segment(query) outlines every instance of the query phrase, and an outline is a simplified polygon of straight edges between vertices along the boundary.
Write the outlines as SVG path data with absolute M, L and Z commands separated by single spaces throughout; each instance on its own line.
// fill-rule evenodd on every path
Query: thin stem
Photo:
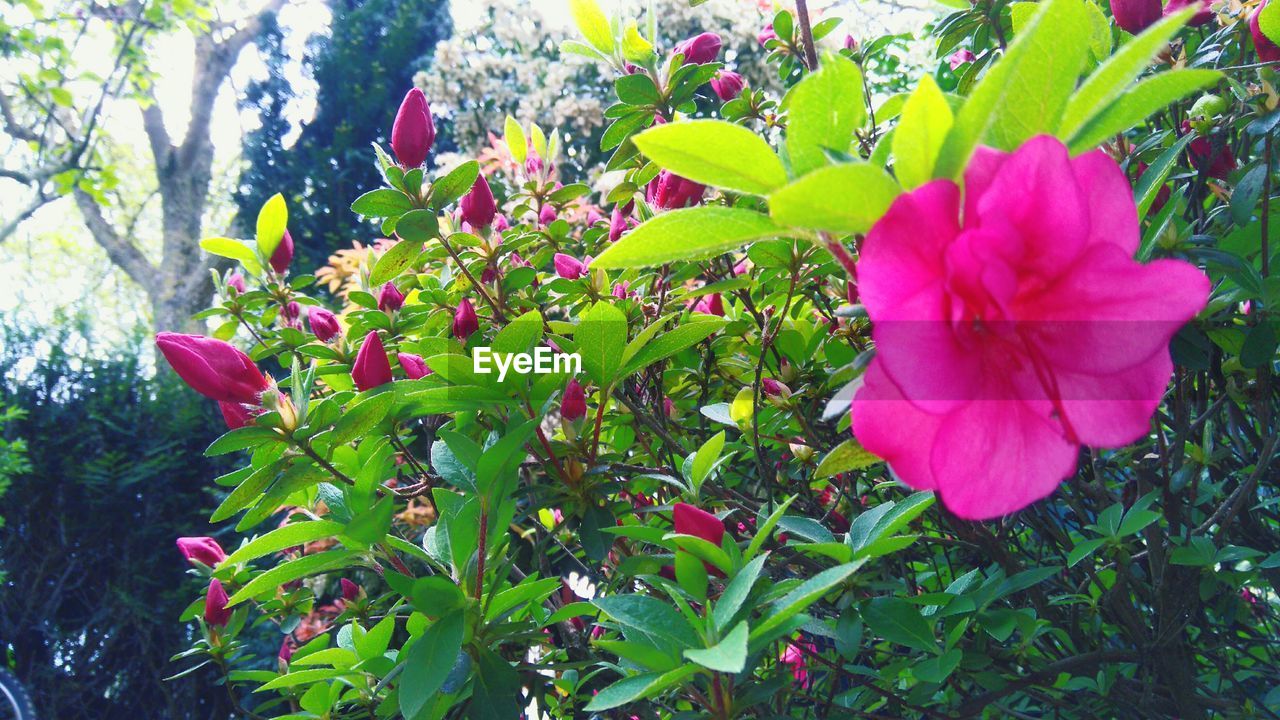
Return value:
M 441 237 L 440 239 L 443 246 L 457 264 L 464 275 L 492 310 L 497 321 L 503 323 L 507 322 L 504 314 L 499 306 L 487 292 L 482 284 L 477 281 L 467 268 L 456 251 L 448 242 L 445 238 Z
M 806 0 L 796 0 L 797 15 L 799 20 L 807 66 L 810 71 L 816 70 L 818 66 L 818 60 Z

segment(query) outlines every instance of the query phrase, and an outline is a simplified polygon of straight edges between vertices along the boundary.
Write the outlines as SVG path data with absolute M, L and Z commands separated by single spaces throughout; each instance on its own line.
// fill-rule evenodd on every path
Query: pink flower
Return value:
M 200 536 L 202 537 L 181 537 L 176 540 L 177 547 L 182 555 L 188 562 L 197 561 L 211 568 L 215 567 L 228 557 L 217 541 L 210 537 Z
M 761 379 L 761 387 L 763 392 L 768 396 L 776 396 L 789 395 L 790 392 L 784 384 L 775 379 L 766 377 Z
M 768 23 L 758 34 L 756 39 L 761 46 L 765 46 L 769 41 L 779 39 L 772 23 Z
M 400 292 L 393 282 L 388 281 L 381 289 L 378 296 L 378 308 L 385 312 L 393 312 L 397 311 L 402 307 L 405 300 L 404 294 Z
M 210 583 L 206 595 L 204 614 L 204 619 L 209 626 L 220 627 L 225 626 L 230 619 L 232 612 L 227 606 L 228 596 L 222 583 L 214 578 Z
M 585 264 L 581 261 L 566 254 L 560 253 L 556 253 L 553 258 L 553 263 L 558 276 L 564 279 L 571 280 L 575 280 L 584 277 L 587 273 Z
M 741 75 L 732 71 L 722 70 L 711 80 L 710 84 L 717 97 L 726 102 L 735 99 L 743 90 L 745 82 Z
M 478 319 L 473 306 L 468 299 L 462 298 L 457 307 L 452 327 L 453 334 L 464 343 L 473 334 L 479 329 Z
M 337 336 L 341 331 L 337 317 L 329 310 L 313 306 L 308 312 L 308 320 L 313 334 L 322 342 L 327 342 Z
M 433 145 L 436 133 L 429 106 L 423 92 L 417 88 L 413 88 L 405 96 L 395 118 L 391 135 L 391 147 L 400 165 L 406 168 L 415 168 L 422 165 Z
M 301 307 L 299 303 L 295 301 L 291 301 L 285 305 L 283 314 L 287 324 L 291 327 L 296 327 L 301 314 Z
M 705 190 L 705 186 L 679 176 L 667 170 L 663 170 L 646 186 L 646 201 L 655 208 L 666 209 L 674 209 L 683 208 L 700 202 Z
M 722 41 L 719 35 L 711 32 L 703 32 L 676 45 L 673 49 L 673 54 L 683 55 L 683 64 L 704 64 L 714 62 L 718 56 L 722 45 Z
M 980 520 L 1011 513 L 1047 496 L 1074 470 L 1079 446 L 1121 447 L 1144 435 L 1173 370 L 1167 345 L 1174 334 L 1205 305 L 1211 284 L 1201 271 L 1182 261 L 1160 260 L 1144 265 L 1133 260 L 1140 236 L 1132 190 L 1118 165 L 1099 150 L 1071 159 L 1061 141 L 1040 135 L 1010 154 L 979 148 L 966 171 L 963 207 L 959 188 L 949 180 L 934 181 L 899 197 L 866 237 L 858 267 L 859 286 L 879 349 L 852 404 L 852 430 L 865 447 L 884 458 L 907 486 L 937 491 L 948 508 L 961 517 Z
M 720 293 L 715 293 L 703 297 L 694 305 L 693 312 L 714 315 L 720 317 L 724 317 L 725 311 Z
M 565 420 L 576 421 L 584 417 L 587 411 L 585 392 L 580 383 L 575 378 L 569 380 L 562 395 L 561 406 L 561 415 Z
M 368 333 L 357 354 L 351 373 L 352 378 L 357 388 L 361 391 L 366 391 L 382 385 L 392 381 L 392 371 L 381 339 L 376 330 Z
M 281 240 L 277 246 L 269 260 L 269 264 L 276 273 L 282 275 L 286 273 L 293 257 L 294 251 L 294 243 L 288 230 L 285 230 Z
M 412 380 L 419 379 L 432 374 L 432 370 L 426 365 L 422 357 L 414 354 L 406 353 L 398 353 L 397 356 L 398 361 L 408 378 Z
M 237 294 L 243 294 L 246 290 L 246 284 L 244 276 L 238 272 L 234 272 L 226 279 L 226 285 L 229 290 L 235 290 Z
M 847 34 L 843 42 L 843 47 L 845 50 L 856 51 L 858 48 L 857 40 L 851 35 Z
M 797 643 L 789 643 L 779 659 L 782 664 L 790 666 L 794 681 L 802 688 L 808 688 L 810 683 L 809 679 L 808 662 L 805 650 L 813 651 L 817 648 L 810 642 L 801 640 Z
M 1162 12 L 1161 0 L 1110 0 L 1110 6 L 1117 25 L 1132 34 L 1137 34 L 1161 18 Z
M 496 213 L 496 201 L 489 185 L 484 175 L 480 173 L 469 192 L 460 200 L 459 207 L 463 219 L 474 228 L 483 228 L 493 223 Z
M 261 393 L 268 388 L 267 380 L 248 356 L 227 342 L 207 337 L 166 332 L 156 334 L 156 345 L 174 370 L 191 388 L 213 400 L 258 405 Z
M 962 49 L 957 51 L 950 56 L 948 61 L 951 70 L 956 70 L 961 66 L 968 63 L 972 63 L 976 58 L 973 52 L 968 49 Z
M 696 536 L 719 547 L 726 531 L 723 522 L 716 516 L 697 507 L 684 503 L 675 503 L 673 510 L 673 522 L 676 533 Z

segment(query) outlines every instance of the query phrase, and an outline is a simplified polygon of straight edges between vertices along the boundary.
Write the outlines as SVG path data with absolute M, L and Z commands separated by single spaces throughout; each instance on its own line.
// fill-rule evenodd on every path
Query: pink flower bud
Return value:
M 674 404 L 670 397 L 663 397 L 663 404 L 664 412 L 667 417 L 672 417 L 674 414 Z
M 289 663 L 294 654 L 296 649 L 290 636 L 286 636 L 282 641 L 278 654 L 278 659 L 284 663 Z
M 722 298 L 719 292 L 702 297 L 694 306 L 694 312 L 724 317 L 725 311 Z
M 493 223 L 496 213 L 496 201 L 484 174 L 479 174 L 470 191 L 461 199 L 459 206 L 463 219 L 475 229 L 487 227 Z
M 1224 179 L 1236 168 L 1237 161 L 1223 134 L 1215 136 L 1199 136 L 1193 139 L 1188 145 L 1188 155 L 1197 169 L 1213 178 Z M 1184 133 L 1194 132 L 1190 123 L 1184 120 L 1181 127 Z
M 856 282 L 850 279 L 846 284 L 846 298 L 848 303 L 852 305 L 854 304 L 858 304 L 860 299 Z
M 612 290 L 612 294 L 615 298 L 624 299 L 628 297 L 629 283 L 625 281 L 615 284 Z
M 497 280 L 498 276 L 496 269 L 487 266 L 482 272 L 480 280 L 482 284 L 492 284 Z
M 226 559 L 227 555 L 216 540 L 210 537 L 200 536 L 202 537 L 179 537 L 176 541 L 177 547 L 182 555 L 188 562 L 197 561 L 211 568 L 215 567 Z
M 377 331 L 370 331 L 358 352 L 351 373 L 353 381 L 360 391 L 366 391 L 392 381 L 392 373 L 383 344 Z
M 543 168 L 542 158 L 535 153 L 529 152 L 526 158 L 524 167 L 527 175 L 531 177 L 539 175 Z
M 747 259 L 743 259 L 734 265 L 733 272 L 735 276 L 741 276 L 747 273 L 748 267 L 747 263 Z
M 615 207 L 611 214 L 608 237 L 611 242 L 616 242 L 628 228 L 629 215 L 623 212 L 620 208 Z
M 255 416 L 255 410 L 261 410 L 246 404 L 235 402 L 218 401 L 218 406 L 228 430 L 233 430 L 253 424 Z
M 341 578 L 340 581 L 341 596 L 345 601 L 350 602 L 356 600 L 360 594 L 360 587 L 352 581 L 346 578 Z
M 554 206 L 550 205 L 544 205 L 539 212 L 539 224 L 544 227 L 549 225 L 557 219 L 558 215 Z
M 1214 19 L 1214 14 L 1210 8 L 1210 0 L 1168 0 L 1163 12 L 1164 16 L 1174 15 L 1189 7 L 1197 7 L 1198 11 L 1186 22 L 1190 26 L 1203 26 Z
M 586 226 L 593 226 L 605 219 L 598 209 L 593 207 L 588 212 L 586 218 Z
M 714 515 L 691 505 L 684 503 L 675 503 L 673 510 L 675 533 L 696 536 L 719 547 L 726 531 L 723 522 Z
M 675 209 L 682 208 L 699 203 L 705 191 L 705 186 L 686 179 L 664 169 L 646 186 L 646 201 L 653 207 L 663 209 Z
M 954 71 L 963 65 L 973 62 L 976 58 L 973 52 L 968 49 L 961 49 L 952 54 L 948 59 L 950 69 Z
M 227 606 L 228 596 L 221 582 L 214 578 L 210 583 L 206 595 L 204 614 L 205 623 L 213 627 L 224 627 L 230 619 L 232 612 Z
M 234 290 L 236 294 L 243 294 L 246 290 L 246 284 L 244 276 L 238 272 L 234 272 L 227 278 L 226 283 L 228 290 Z
M 561 417 L 567 420 L 576 421 L 584 417 L 587 411 L 585 393 L 580 383 L 575 379 L 570 379 L 566 385 L 561 402 Z
M 301 307 L 299 303 L 295 301 L 291 301 L 285 305 L 283 313 L 285 319 L 288 325 L 292 327 L 297 324 L 301 314 Z
M 400 365 L 409 379 L 415 380 L 432 374 L 432 370 L 426 365 L 424 359 L 417 355 L 406 353 L 398 353 L 397 358 Z
M 322 342 L 327 342 L 337 336 L 341 331 L 340 325 L 335 314 L 325 308 L 313 307 L 308 311 L 308 319 L 313 334 Z
M 730 71 L 722 70 L 711 81 L 711 86 L 716 95 L 723 101 L 729 101 L 737 97 L 742 91 L 746 83 L 740 74 Z
M 768 23 L 758 34 L 756 39 L 761 46 L 765 46 L 769 41 L 779 39 L 772 23 Z
M 847 50 L 854 51 L 858 50 L 858 44 L 855 38 L 851 35 L 847 34 L 843 42 L 843 48 Z
M 405 95 L 394 122 L 391 137 L 391 146 L 399 164 L 406 168 L 415 168 L 422 165 L 433 146 L 436 132 L 428 103 L 420 88 L 413 88 Z
M 378 308 L 385 312 L 394 312 L 399 310 L 404 304 L 405 297 L 390 280 L 380 290 L 378 298 Z
M 286 229 L 279 244 L 278 244 L 271 257 L 269 263 L 274 271 L 278 274 L 282 275 L 286 273 L 293 257 L 294 253 L 294 242 L 288 230 Z
M 1260 61 L 1269 63 L 1280 61 L 1280 47 L 1263 33 L 1260 26 L 1260 14 L 1271 0 L 1267 0 L 1256 7 L 1249 17 L 1249 26 L 1254 46 Z
M 1162 12 L 1161 0 L 1110 0 L 1110 6 L 1117 25 L 1128 32 L 1136 35 L 1161 18 Z
M 493 223 L 493 229 L 497 232 L 503 232 L 510 228 L 510 223 L 506 216 L 502 214 L 497 214 Z
M 722 43 L 720 36 L 710 32 L 705 32 L 686 40 L 676 45 L 673 50 L 673 54 L 683 55 L 683 64 L 703 64 L 714 62 L 718 56 L 721 49 Z
M 156 345 L 177 374 L 194 390 L 214 400 L 258 405 L 261 393 L 269 387 L 267 381 L 248 356 L 227 342 L 202 336 L 163 332 L 156 334 Z
M 783 384 L 775 379 L 766 377 L 761 379 L 761 387 L 764 393 L 769 396 L 779 396 L 790 393 Z
M 479 329 L 478 319 L 473 306 L 468 299 L 462 298 L 459 303 L 456 310 L 452 328 L 454 336 L 464 342 Z
M 556 271 L 559 277 L 569 280 L 575 280 L 584 277 L 587 273 L 587 269 L 583 262 L 566 254 L 560 253 L 556 253 L 553 258 L 553 263 Z

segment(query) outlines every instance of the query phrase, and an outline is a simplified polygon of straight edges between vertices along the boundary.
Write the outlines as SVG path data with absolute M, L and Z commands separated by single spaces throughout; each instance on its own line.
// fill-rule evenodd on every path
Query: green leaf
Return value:
M 613 32 L 608 18 L 595 0 L 569 0 L 569 6 L 570 12 L 579 31 L 591 46 L 606 55 L 610 55 L 614 52 L 615 42 Z
M 343 528 L 341 523 L 325 520 L 316 520 L 289 524 L 258 537 L 233 552 L 223 562 L 227 564 L 235 564 L 247 562 L 260 557 L 292 547 L 337 535 Z
M 703 119 L 657 125 L 634 136 L 633 141 L 639 150 L 660 166 L 680 176 L 699 183 L 749 194 L 766 194 L 787 183 L 786 171 L 781 161 L 765 141 L 749 129 L 723 120 Z
M 501 353 L 526 353 L 543 337 L 543 319 L 541 313 L 537 310 L 532 310 L 516 318 L 510 322 L 497 333 L 492 344 L 493 351 Z
M 758 556 L 739 571 L 725 588 L 720 597 L 715 603 L 713 611 L 713 619 L 716 627 L 722 629 L 728 625 L 748 598 L 752 588 L 759 577 L 768 553 Z
M 863 125 L 867 115 L 862 74 L 853 61 L 840 55 L 829 54 L 824 57 L 818 70 L 801 80 L 788 94 L 784 102 L 788 110 L 786 144 L 792 171 L 798 177 L 827 164 L 825 149 L 847 154 L 854 141 L 855 130 Z
M 924 75 L 915 91 L 908 97 L 892 140 L 895 173 L 904 188 L 910 189 L 920 186 L 932 179 L 935 162 L 954 120 L 951 110 L 941 90 L 931 75 Z
M 922 615 L 916 606 L 904 600 L 893 597 L 879 597 L 871 600 L 863 609 L 862 616 L 867 625 L 873 632 L 889 641 L 915 649 L 927 652 L 936 652 L 937 644 L 931 625 Z
M 201 248 L 213 255 L 233 259 L 241 263 L 250 274 L 257 275 L 261 273 L 263 268 L 253 248 L 241 241 L 224 237 L 215 237 L 201 240 L 199 244 Z
M 1192 7 L 1164 18 L 1127 43 L 1089 76 L 1068 102 L 1057 130 L 1058 137 L 1069 138 L 1098 113 L 1123 93 L 1140 74 L 1149 67 L 1153 58 L 1167 47 L 1168 42 L 1178 31 L 1195 11 Z
M 584 710 L 588 712 L 600 712 L 650 697 L 682 681 L 699 670 L 697 665 L 688 664 L 664 673 L 644 673 L 628 677 L 605 688 L 595 695 Z
M 281 241 L 286 230 L 288 218 L 287 206 L 281 194 L 277 193 L 269 198 L 259 211 L 256 224 L 256 244 L 263 258 L 270 258 Z
M 234 489 L 213 512 L 209 521 L 215 523 L 225 520 L 251 504 L 267 487 L 275 478 L 280 468 L 279 461 L 267 464 L 257 469 Z
M 292 687 L 303 684 L 315 683 L 351 674 L 349 670 L 337 669 L 326 669 L 310 669 L 293 672 L 282 675 L 256 689 L 255 692 L 262 692 L 282 688 Z
M 251 425 L 229 431 L 214 441 L 204 452 L 206 457 L 213 457 L 266 444 L 270 442 L 279 442 L 283 440 L 282 436 L 274 429 L 266 427 Z
M 608 387 L 618 378 L 627 341 L 628 327 L 626 315 L 619 309 L 608 302 L 600 301 L 583 314 L 575 332 L 574 338 L 585 372 L 601 387 Z
M 1266 37 L 1274 43 L 1280 44 L 1280 7 L 1275 7 L 1269 2 L 1264 4 L 1259 16 L 1259 28 Z
M 523 164 L 526 160 L 528 148 L 526 137 L 520 124 L 512 117 L 508 115 L 505 120 L 504 131 L 504 140 L 513 159 L 519 164 Z
M 370 396 L 347 409 L 332 430 L 330 437 L 334 445 L 341 445 L 368 434 L 387 414 L 394 403 L 394 392 L 382 392 Z
M 412 646 L 406 655 L 403 672 L 399 685 L 399 708 L 404 718 L 415 718 L 441 687 L 453 666 L 461 649 L 464 632 L 464 617 L 462 612 L 454 612 L 441 618 L 429 627 Z
M 595 606 L 621 625 L 632 628 L 654 637 L 666 639 L 681 648 L 691 647 L 691 641 L 698 636 L 682 615 L 669 605 L 651 596 L 634 594 L 625 594 L 597 598 L 592 602 Z
M 748 652 L 748 624 L 744 621 L 737 624 L 717 645 L 703 649 L 686 649 L 683 655 L 688 659 L 711 670 L 735 674 L 742 672 L 745 667 Z
M 476 666 L 472 688 L 472 700 L 468 706 L 468 720 L 508 720 L 520 714 L 519 702 L 521 687 L 521 677 L 508 661 L 488 647 L 481 646 L 476 651 Z
M 630 105 L 643 106 L 652 106 L 660 102 L 661 98 L 658 90 L 649 76 L 642 73 L 630 75 L 625 75 L 615 80 L 615 87 L 619 100 Z
M 769 200 L 770 214 L 777 223 L 784 226 L 811 228 L 841 233 L 865 233 L 886 211 L 901 190 L 898 184 L 882 167 L 869 163 L 858 162 L 818 168 L 770 195 Z
M 819 464 L 815 474 L 815 479 L 829 478 L 841 473 L 866 468 L 882 461 L 881 459 L 863 448 L 855 439 L 850 438 L 844 441 L 825 456 Z
M 678 325 L 670 330 L 651 339 L 645 339 L 644 343 L 637 347 L 635 343 L 643 338 L 639 336 L 628 345 L 627 352 L 631 356 L 623 372 L 624 376 L 630 375 L 654 363 L 672 356 L 700 342 L 724 327 L 728 323 L 722 319 L 709 316 L 715 319 L 700 319 L 696 322 L 688 322 Z
M 822 571 L 802 583 L 784 596 L 765 612 L 763 620 L 751 631 L 750 636 L 753 640 L 761 637 L 818 601 L 833 588 L 844 582 L 863 565 L 863 561 L 855 561 Z
M 720 457 L 724 447 L 726 438 L 725 431 L 721 431 L 705 442 L 698 450 L 694 456 L 690 480 L 695 488 L 699 488 Z
M 1089 30 L 1089 20 L 1080 0 L 1047 0 L 1023 31 L 1017 34 L 1004 56 L 991 67 L 973 90 L 957 115 L 939 156 L 934 172 L 935 177 L 959 178 L 977 144 L 985 139 L 997 149 L 1011 150 L 1036 133 L 1054 130 L 1086 59 Z
M 1104 110 L 1096 115 L 1071 137 L 1068 143 L 1071 153 L 1075 154 L 1086 151 L 1139 124 L 1152 114 L 1197 91 L 1217 85 L 1222 76 L 1220 71 L 1206 69 L 1178 69 L 1158 74 L 1139 83 L 1128 92 L 1113 102 Z
M 274 592 L 277 587 L 292 581 L 346 566 L 350 561 L 356 557 L 356 553 L 345 549 L 335 549 L 293 559 L 270 569 L 254 578 L 247 583 L 228 600 L 228 607 L 233 606 L 266 592 Z
M 1106 542 L 1108 538 L 1095 538 L 1080 542 L 1070 551 L 1067 557 L 1067 567 L 1073 567 L 1081 561 L 1092 554 Z
M 418 209 L 407 212 L 396 221 L 395 228 L 395 234 L 405 242 L 420 244 L 439 236 L 439 219 L 433 210 Z
M 714 206 L 702 206 L 660 213 L 627 233 L 592 261 L 591 266 L 609 269 L 655 266 L 675 261 L 705 259 L 743 246 L 751 241 L 785 234 L 785 228 L 775 224 L 769 217 L 751 210 Z
M 798 495 L 792 495 L 775 509 L 765 521 L 761 523 L 743 556 L 747 559 L 755 557 L 785 512 L 796 499 Z
M 431 188 L 431 206 L 437 210 L 465 195 L 474 185 L 479 175 L 479 164 L 474 160 L 461 163 L 442 177 L 435 180 Z
M 1195 137 L 1195 133 L 1186 133 L 1158 156 L 1137 181 L 1135 192 L 1137 200 L 1138 218 L 1144 217 L 1154 202 L 1183 150 Z
M 352 203 L 351 210 L 359 215 L 369 218 L 382 218 L 396 216 L 414 209 L 410 198 L 400 191 L 388 188 L 380 188 L 363 194 Z
M 357 515 L 346 525 L 342 535 L 344 544 L 367 548 L 383 540 L 389 529 L 395 509 L 394 496 L 386 495 L 371 508 Z
M 370 276 L 369 282 L 371 287 L 379 287 L 398 276 L 411 266 L 422 250 L 420 243 L 404 240 L 394 245 L 378 259 Z

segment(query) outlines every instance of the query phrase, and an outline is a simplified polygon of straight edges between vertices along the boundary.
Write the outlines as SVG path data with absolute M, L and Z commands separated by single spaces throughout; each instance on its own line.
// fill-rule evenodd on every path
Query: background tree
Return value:
M 279 32 L 266 25 L 262 45 L 267 57 L 268 77 L 249 86 L 241 106 L 257 110 L 263 124 L 245 137 L 244 152 L 247 163 L 235 199 L 241 213 L 251 218 L 266 199 L 279 191 L 286 195 L 292 209 L 290 226 L 300 270 L 309 271 L 324 263 L 329 253 L 356 240 L 369 240 L 369 231 L 350 210 L 351 198 L 378 179 L 378 169 L 367 159 L 371 142 L 385 143 L 402 95 L 437 43 L 449 36 L 453 26 L 448 3 L 443 0 L 330 0 L 331 26 L 342 31 L 313 37 L 303 64 L 316 83 L 316 117 L 302 125 L 295 141 L 286 148 L 293 126 L 284 115 L 294 91 L 286 77 L 287 59 L 281 49 Z

